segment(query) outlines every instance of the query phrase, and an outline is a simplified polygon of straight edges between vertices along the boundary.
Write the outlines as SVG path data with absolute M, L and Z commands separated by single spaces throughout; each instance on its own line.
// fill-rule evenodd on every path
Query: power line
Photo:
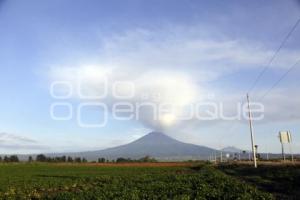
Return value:
M 247 93 L 250 93 L 254 88 L 260 79 L 267 70 L 271 65 L 277 55 L 282 48 L 285 44 L 289 38 L 295 30 L 300 22 L 300 17 L 296 22 L 292 28 L 285 37 L 283 41 L 282 41 L 280 45 L 276 50 L 273 55 L 270 59 L 268 63 L 267 64 L 256 78 L 254 82 L 250 88 L 249 89 Z
M 259 74 L 256 78 L 254 82 L 248 91 L 247 94 L 248 107 L 250 127 L 251 137 L 252 150 L 253 154 L 254 165 L 255 169 L 257 167 L 256 158 L 256 153 L 255 144 L 254 140 L 252 123 L 251 116 L 250 104 L 249 99 L 249 95 L 248 95 L 254 88 L 257 84 L 258 82 L 271 65 L 275 59 L 279 52 L 283 47 L 289 38 L 295 30 L 300 22 L 300 18 L 299 18 L 294 25 L 291 30 L 290 30 L 272 56 L 267 64 Z M 278 83 L 285 77 L 286 77 L 289 72 L 297 65 L 300 60 L 293 65 L 289 68 L 287 72 L 282 75 L 278 81 L 276 81 L 274 85 L 263 95 L 261 99 L 262 99 L 274 88 L 275 88 Z
M 282 76 L 278 79 L 266 93 L 260 97 L 258 101 L 260 101 L 264 99 L 279 83 L 295 68 L 300 62 L 300 58 L 298 61 L 297 59 L 297 62 L 292 65 Z
M 259 80 L 262 76 L 267 70 L 271 65 L 275 58 L 279 52 L 283 47 L 289 38 L 295 30 L 299 24 L 300 22 L 300 17 L 296 22 L 292 28 L 285 37 L 278 48 L 276 50 L 273 55 L 270 59 L 266 66 L 264 68 L 256 78 L 254 82 L 247 92 L 249 94 L 254 88 Z M 261 99 L 263 99 L 272 89 L 276 87 L 276 86 L 291 70 L 296 66 L 299 61 L 297 61 L 297 63 L 290 68 L 267 92 L 265 95 L 263 95 Z M 237 124 L 233 124 L 230 129 L 231 131 L 236 128 Z M 220 144 L 223 141 L 225 134 L 224 135 L 221 139 L 221 140 Z M 232 131 L 231 136 L 234 134 Z M 243 98 L 242 101 L 240 102 L 243 102 Z

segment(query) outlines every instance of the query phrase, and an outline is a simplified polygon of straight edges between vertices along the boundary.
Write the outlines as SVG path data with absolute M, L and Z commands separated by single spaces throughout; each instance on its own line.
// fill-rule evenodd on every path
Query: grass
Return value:
M 112 166 L 104 166 L 77 164 L 57 164 L 35 163 L 28 164 L 22 163 L 14 164 L 0 164 L 0 199 L 272 199 L 272 195 L 261 191 L 250 184 L 245 184 L 235 178 L 233 178 L 210 166 L 202 165 L 197 167 L 177 166 L 122 166 L 118 165 Z
M 300 165 L 292 165 L 272 164 L 268 163 L 270 164 L 265 164 L 261 165 L 256 169 L 249 165 L 244 164 L 228 165 L 222 165 L 218 166 L 218 170 L 219 169 L 228 175 L 235 177 L 248 183 L 256 186 L 261 190 L 263 190 L 273 194 L 276 199 L 300 199 Z

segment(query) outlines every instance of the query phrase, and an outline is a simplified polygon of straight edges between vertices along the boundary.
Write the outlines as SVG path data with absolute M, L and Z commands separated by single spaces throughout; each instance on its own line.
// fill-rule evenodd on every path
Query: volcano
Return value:
M 115 159 L 119 157 L 129 158 L 133 159 L 137 159 L 142 157 L 147 156 L 153 157 L 159 160 L 177 160 L 200 159 L 207 159 L 209 155 L 210 155 L 217 150 L 208 147 L 202 146 L 181 142 L 168 136 L 163 133 L 159 132 L 152 132 L 130 143 L 123 145 L 98 151 L 82 152 L 73 156 L 80 156 L 85 157 L 89 160 L 95 160 L 100 157 L 103 157 L 107 159 Z

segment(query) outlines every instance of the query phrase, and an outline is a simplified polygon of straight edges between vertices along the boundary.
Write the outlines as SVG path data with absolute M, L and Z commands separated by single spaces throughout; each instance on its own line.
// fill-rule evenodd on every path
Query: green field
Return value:
M 254 185 L 261 190 L 263 190 L 273 194 L 274 197 L 281 200 L 286 199 L 300 199 L 300 168 L 299 164 L 295 165 L 275 164 L 269 163 L 261 165 L 256 169 L 255 169 L 250 165 L 237 164 L 223 165 L 218 166 L 218 169 L 222 171 L 228 175 L 235 177 L 248 183 L 249 184 Z
M 259 189 L 250 183 L 246 183 L 238 178 L 227 175 L 214 167 L 207 165 L 199 165 L 194 167 L 162 166 L 116 166 L 97 166 L 81 164 L 65 164 L 19 163 L 14 164 L 13 163 L 0 164 L 0 199 L 273 199 L 272 195 Z

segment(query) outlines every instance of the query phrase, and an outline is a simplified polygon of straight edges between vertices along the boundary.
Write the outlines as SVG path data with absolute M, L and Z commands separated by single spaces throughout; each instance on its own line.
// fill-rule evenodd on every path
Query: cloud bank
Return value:
M 24 150 L 25 151 L 36 151 L 38 152 L 42 150 L 48 149 L 48 147 L 44 145 L 42 145 L 37 141 L 30 138 L 10 133 L 5 132 L 1 132 L 0 135 L 0 149 L 2 149 L 6 151 L 8 150 L 11 152 L 17 152 L 19 153 Z
M 103 102 L 108 105 L 110 109 L 118 102 L 123 101 L 113 95 L 114 83 L 119 82 L 118 93 L 123 96 L 132 96 L 125 101 L 135 105 L 147 101 L 158 105 L 169 104 L 174 109 L 159 116 L 160 119 L 154 120 L 152 110 L 145 107 L 140 110 L 140 116 L 138 120 L 148 128 L 163 130 L 176 129 L 185 130 L 186 126 L 195 128 L 217 123 L 224 123 L 220 118 L 211 122 L 205 122 L 193 119 L 180 123 L 178 116 L 185 112 L 188 106 L 195 103 L 208 101 L 218 103 L 224 103 L 224 115 L 229 116 L 236 114 L 236 105 L 245 95 L 245 91 L 234 91 L 234 95 L 208 84 L 211 81 L 215 81 L 226 75 L 244 70 L 258 69 L 264 66 L 274 51 L 264 47 L 258 42 L 232 39 L 215 32 L 211 33 L 202 27 L 169 27 L 158 30 L 135 29 L 110 36 L 103 37 L 97 63 L 91 63 L 82 64 L 70 63 L 70 66 L 53 66 L 50 70 L 50 81 L 66 81 L 71 84 L 74 92 L 72 97 L 85 101 L 90 101 L 78 96 L 78 91 L 87 95 L 96 95 L 103 94 L 105 89 L 108 94 L 105 98 L 93 99 L 93 101 Z M 275 89 L 266 101 L 266 117 L 261 123 L 276 120 L 300 120 L 300 114 L 297 104 L 300 98 L 298 94 L 291 99 L 282 98 L 282 91 Z M 300 52 L 296 50 L 284 49 L 272 65 L 272 70 L 283 70 L 293 64 Z M 134 94 L 131 95 L 130 84 L 134 85 Z M 202 111 L 204 115 L 209 112 L 209 108 Z M 104 81 L 107 87 L 102 86 Z M 284 90 L 285 94 L 291 91 Z

